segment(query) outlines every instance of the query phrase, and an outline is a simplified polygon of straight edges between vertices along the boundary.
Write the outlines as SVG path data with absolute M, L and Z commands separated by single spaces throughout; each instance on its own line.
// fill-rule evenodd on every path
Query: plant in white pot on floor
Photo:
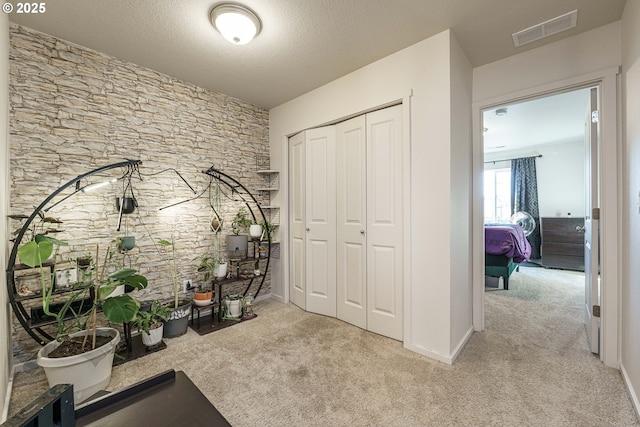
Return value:
M 157 300 L 153 300 L 149 306 L 141 308 L 137 313 L 135 318 L 132 323 L 141 332 L 142 342 L 147 347 L 152 347 L 159 344 L 162 340 L 164 327 L 164 322 L 166 321 L 172 310 L 168 307 L 163 305 Z
M 175 253 L 175 241 L 173 235 L 170 240 L 162 239 L 158 243 L 164 247 L 167 256 L 170 269 L 173 288 L 173 300 L 170 304 L 172 310 L 167 319 L 164 326 L 163 336 L 166 338 L 171 338 L 180 336 L 187 332 L 189 316 L 191 309 L 191 301 L 187 300 L 179 300 L 179 294 L 180 290 L 178 278 L 176 254 Z
M 116 323 L 130 322 L 134 319 L 140 307 L 139 302 L 129 295 L 120 295 L 108 298 L 118 286 L 128 285 L 136 289 L 144 289 L 147 285 L 147 279 L 132 269 L 122 269 L 108 275 L 97 264 L 65 295 L 67 299 L 62 305 L 52 303 L 53 286 L 48 286 L 47 274 L 55 274 L 55 262 L 59 247 L 68 245 L 64 242 L 42 235 L 36 235 L 33 240 L 22 245 L 17 251 L 21 262 L 33 268 L 39 268 L 42 287 L 42 307 L 44 314 L 54 319 L 57 325 L 56 339 L 46 345 L 38 352 L 37 363 L 44 369 L 50 386 L 63 383 L 70 383 L 74 385 L 74 401 L 79 403 L 109 385 L 115 349 L 121 338 L 118 329 L 97 327 L 97 313 L 100 308 L 106 320 Z M 53 273 L 43 267 L 44 262 L 53 255 L 54 262 Z M 79 331 L 71 333 L 71 328 Z M 93 293 L 92 299 L 87 297 Z M 99 253 L 97 249 L 96 261 Z

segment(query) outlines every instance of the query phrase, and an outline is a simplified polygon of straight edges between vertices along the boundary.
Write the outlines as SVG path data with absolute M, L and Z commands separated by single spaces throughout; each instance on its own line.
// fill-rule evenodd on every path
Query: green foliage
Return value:
M 217 264 L 214 259 L 207 254 L 203 254 L 193 259 L 201 261 L 197 269 L 198 272 L 204 272 L 204 282 L 209 281 L 214 271 L 217 266 Z
M 147 310 L 139 310 L 136 315 L 135 319 L 133 319 L 133 324 L 137 327 L 139 331 L 143 331 L 148 334 L 150 329 L 154 329 L 160 325 L 162 321 L 166 321 L 171 312 L 170 308 L 163 305 L 157 300 L 153 300 L 149 309 Z
M 109 297 L 119 285 L 129 285 L 139 290 L 146 288 L 148 283 L 145 277 L 137 274 L 135 269 L 121 269 L 101 279 L 92 274 L 92 270 L 97 271 L 97 267 L 94 263 L 85 273 L 81 279 L 67 296 L 67 300 L 60 310 L 55 313 L 51 312 L 51 300 L 54 286 L 47 287 L 47 272 L 42 265 L 53 255 L 54 264 L 53 269 L 55 275 L 55 263 L 59 246 L 67 246 L 67 243 L 44 235 L 36 235 L 34 239 L 20 246 L 18 252 L 21 262 L 33 268 L 39 268 L 42 288 L 42 306 L 45 314 L 54 318 L 57 322 L 58 330 L 56 339 L 61 340 L 67 335 L 64 322 L 69 313 L 73 316 L 75 325 L 81 328 L 90 325 L 91 330 L 96 328 L 95 322 L 88 322 L 82 319 L 84 309 L 74 310 L 71 305 L 81 298 L 85 298 L 92 287 L 95 293 L 95 298 L 87 316 L 95 320 L 96 311 L 101 308 L 106 318 L 110 321 L 116 323 L 122 323 L 131 321 L 135 318 L 140 306 L 138 301 L 128 295 Z
M 267 221 L 261 221 L 260 220 L 259 225 L 261 225 L 263 229 L 263 234 L 267 235 L 271 235 L 275 230 L 276 226 L 271 223 Z
M 233 233 L 238 236 L 243 230 L 246 231 L 250 226 L 254 224 L 254 221 L 251 219 L 246 207 L 242 206 L 238 211 L 231 224 Z
M 163 239 L 158 241 L 159 244 L 165 247 L 165 251 L 170 258 L 169 261 L 173 285 L 174 301 L 174 308 L 178 308 L 179 304 L 179 287 L 177 271 L 177 263 L 175 253 L 175 241 L 172 235 L 170 240 Z

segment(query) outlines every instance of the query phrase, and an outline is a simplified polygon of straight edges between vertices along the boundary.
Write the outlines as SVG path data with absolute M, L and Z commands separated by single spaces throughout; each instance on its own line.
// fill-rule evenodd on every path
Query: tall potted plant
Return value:
M 42 288 L 42 308 L 45 314 L 52 317 L 56 321 L 57 327 L 56 339 L 46 345 L 38 352 L 37 363 L 44 369 L 50 386 L 62 383 L 70 383 L 74 385 L 74 400 L 80 402 L 107 386 L 110 380 L 112 364 L 116 346 L 120 340 L 120 334 L 116 328 L 98 328 L 97 323 L 97 312 L 101 310 L 107 320 L 116 323 L 125 323 L 134 319 L 139 309 L 139 302 L 127 294 L 108 298 L 118 286 L 129 285 L 136 289 L 144 289 L 147 285 L 147 279 L 132 269 L 122 269 L 104 277 L 104 267 L 99 275 L 96 263 L 95 274 L 84 278 L 67 294 L 69 299 L 57 310 L 53 309 L 52 300 L 53 286 L 47 286 L 48 280 L 43 263 L 53 255 L 54 264 L 53 273 L 55 275 L 55 262 L 59 247 L 68 245 L 64 242 L 44 235 L 36 235 L 33 240 L 22 245 L 17 251 L 21 261 L 32 268 L 39 268 Z M 72 326 L 84 329 L 70 334 L 65 321 L 69 318 L 73 319 Z M 87 293 L 93 295 L 88 312 L 82 309 Z M 75 308 L 75 302 L 81 302 L 80 309 Z M 89 314 L 87 319 L 83 313 Z
M 175 242 L 172 235 L 170 240 L 162 239 L 158 243 L 164 247 L 167 255 L 170 268 L 173 287 L 173 296 L 172 311 L 169 315 L 165 323 L 163 334 L 164 338 L 172 338 L 182 335 L 187 332 L 189 316 L 191 309 L 191 302 L 188 300 L 179 300 L 179 293 L 180 289 L 179 286 L 177 270 L 177 263 L 175 253 Z

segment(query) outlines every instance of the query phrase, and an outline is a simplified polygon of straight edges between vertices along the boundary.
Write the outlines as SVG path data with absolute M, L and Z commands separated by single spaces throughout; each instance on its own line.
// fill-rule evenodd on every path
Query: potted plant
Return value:
M 172 310 L 168 307 L 162 304 L 157 300 L 153 300 L 150 305 L 141 308 L 137 313 L 135 318 L 132 323 L 141 332 L 142 342 L 147 347 L 152 347 L 158 344 L 162 341 L 164 324 Z
M 223 299 L 223 319 L 238 320 L 242 317 L 243 297 L 240 295 L 226 295 Z
M 253 223 L 245 206 L 242 206 L 238 211 L 231 224 L 233 234 L 227 235 L 227 251 L 230 259 L 241 259 L 246 257 L 248 244 L 248 235 L 241 235 L 240 233 L 247 230 Z
M 260 241 L 268 240 L 269 236 L 271 236 L 275 230 L 276 227 L 277 226 L 267 221 L 261 221 L 260 224 L 262 228 L 262 233 L 260 237 Z
M 129 235 L 128 230 L 128 218 L 125 218 L 125 229 L 124 236 L 118 237 L 116 240 L 116 246 L 119 252 L 127 252 L 135 247 L 135 236 Z
M 45 271 L 42 264 L 53 255 L 53 274 L 55 274 L 55 264 L 59 246 L 68 246 L 65 242 L 42 235 L 36 235 L 33 240 L 19 247 L 18 252 L 21 262 L 33 268 L 39 268 L 42 288 L 42 307 L 44 314 L 54 319 L 57 325 L 56 339 L 46 345 L 38 352 L 37 363 L 44 369 L 50 386 L 62 383 L 70 383 L 74 385 L 74 397 L 77 402 L 81 402 L 108 385 L 116 346 L 120 340 L 118 329 L 97 327 L 97 313 L 100 309 L 107 320 L 116 323 L 130 322 L 134 319 L 140 307 L 139 302 L 128 295 L 121 295 L 109 298 L 114 290 L 119 286 L 127 284 L 137 289 L 144 289 L 147 285 L 147 279 L 132 269 L 121 269 L 104 277 L 104 267 L 99 275 L 97 263 L 94 274 L 87 274 L 76 284 L 68 294 L 68 298 L 61 306 L 52 304 L 53 287 L 48 285 L 47 275 L 51 273 Z M 70 334 L 70 327 L 64 322 L 70 318 L 72 326 L 82 330 Z M 88 293 L 92 298 L 86 298 Z
M 197 268 L 197 272 L 203 273 L 203 276 L 205 284 L 212 278 L 212 274 L 215 278 L 215 272 L 218 265 L 219 265 L 214 258 L 205 253 L 195 258 L 195 260 L 199 260 L 200 262 Z
M 213 297 L 213 291 L 211 287 L 205 286 L 194 289 L 194 304 L 199 307 L 210 305 L 212 301 Z
M 172 310 L 165 323 L 163 334 L 164 338 L 171 338 L 180 336 L 187 332 L 189 316 L 191 309 L 191 302 L 188 300 L 179 300 L 179 287 L 177 271 L 177 263 L 175 253 L 175 242 L 172 235 L 170 240 L 161 239 L 158 243 L 164 247 L 169 259 L 169 264 L 171 273 L 173 288 L 173 295 Z

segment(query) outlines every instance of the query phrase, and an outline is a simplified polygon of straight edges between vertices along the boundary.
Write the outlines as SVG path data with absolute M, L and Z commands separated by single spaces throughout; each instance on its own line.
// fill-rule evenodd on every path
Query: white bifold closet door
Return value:
M 290 298 L 293 303 L 308 311 L 338 318 L 365 329 L 399 340 L 403 339 L 403 301 L 402 156 L 402 106 L 395 106 L 363 115 L 336 125 L 306 131 L 292 137 L 289 144 L 290 210 Z
M 363 115 L 337 125 L 337 193 L 337 317 L 352 324 L 395 339 L 403 340 L 403 328 L 402 187 L 402 106 L 395 106 Z
M 305 131 L 290 138 L 290 227 L 291 241 L 290 280 L 290 298 L 293 303 L 308 311 L 329 316 L 336 317 L 336 259 L 335 255 L 336 241 L 336 210 L 335 189 L 336 185 L 335 162 L 335 125 Z
M 290 292 L 290 301 L 302 309 L 306 309 L 306 295 L 305 282 L 306 278 L 305 261 L 305 220 L 305 167 L 306 163 L 305 146 L 305 136 L 304 132 L 289 138 L 289 185 L 290 207 L 289 215 L 290 229 L 290 266 L 289 270 Z

